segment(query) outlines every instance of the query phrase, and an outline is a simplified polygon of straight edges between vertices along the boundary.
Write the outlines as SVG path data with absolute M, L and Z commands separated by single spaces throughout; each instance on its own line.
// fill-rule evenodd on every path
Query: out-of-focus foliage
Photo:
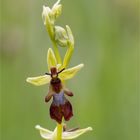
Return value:
M 84 127 L 88 125 L 92 126 L 95 129 L 91 132 L 77 139 L 82 140 L 138 140 L 138 126 L 139 124 L 138 117 L 138 44 L 139 20 L 138 13 L 138 0 L 79 0 L 62 0 L 63 8 L 62 16 L 58 20 L 59 25 L 70 25 L 75 38 L 75 48 L 76 50 L 71 61 L 71 67 L 82 61 L 85 65 L 84 69 L 73 79 L 67 82 L 67 87 L 73 91 L 75 95 L 73 99 L 70 99 L 73 104 L 74 110 L 74 117 L 67 125 L 71 127 L 79 126 Z M 45 104 L 44 98 L 47 93 L 48 88 L 47 86 L 35 87 L 25 82 L 25 79 L 29 76 L 35 76 L 47 72 L 47 68 L 46 57 L 48 48 L 51 47 L 51 43 L 45 30 L 41 16 L 42 10 L 42 5 L 47 2 L 50 5 L 54 3 L 54 0 L 35 0 L 30 1 L 26 0 L 22 1 L 14 0 L 2 0 L 1 5 L 1 13 L 0 28 L 1 32 L 0 37 L 0 67 L 1 73 L 0 77 L 1 93 L 1 140 L 39 140 L 41 139 L 38 133 L 34 128 L 35 124 L 40 124 L 45 127 L 53 129 L 56 123 L 49 118 L 49 104 Z

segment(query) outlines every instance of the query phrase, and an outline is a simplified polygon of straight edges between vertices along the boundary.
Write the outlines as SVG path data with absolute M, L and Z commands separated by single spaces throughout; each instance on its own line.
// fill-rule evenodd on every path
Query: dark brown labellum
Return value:
M 63 122 L 62 121 L 63 116 L 66 122 L 67 121 L 73 116 L 72 106 L 70 102 L 65 98 L 64 93 L 63 91 L 61 92 L 57 94 L 57 93 L 53 95 L 53 101 L 50 107 L 50 114 L 51 118 L 55 120 L 59 123 Z

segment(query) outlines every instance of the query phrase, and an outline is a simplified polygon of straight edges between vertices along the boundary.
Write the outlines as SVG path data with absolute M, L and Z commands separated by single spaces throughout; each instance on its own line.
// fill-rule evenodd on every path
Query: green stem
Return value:
M 62 64 L 61 57 L 59 51 L 59 50 L 55 41 L 52 41 L 53 43 L 54 52 L 56 57 L 57 61 L 58 64 Z
M 55 38 L 54 35 L 55 37 L 54 32 L 54 23 L 51 23 L 49 18 L 47 14 L 46 21 L 46 30 L 47 30 L 51 40 L 53 44 L 55 54 L 57 61 L 58 65 L 59 64 L 63 63 L 61 62 L 61 58 L 57 45 L 55 41 Z
M 62 133 L 63 129 L 62 122 L 61 124 L 57 123 L 57 140 L 62 140 Z
M 48 15 L 46 15 L 46 29 L 49 35 L 51 40 L 55 39 L 54 38 L 54 23 L 51 23 L 51 22 Z

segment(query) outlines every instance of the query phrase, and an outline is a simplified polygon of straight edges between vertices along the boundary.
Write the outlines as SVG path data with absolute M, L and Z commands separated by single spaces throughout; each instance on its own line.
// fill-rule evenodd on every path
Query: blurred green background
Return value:
M 76 140 L 138 140 L 139 131 L 138 104 L 138 61 L 139 29 L 138 0 L 74 0 L 62 0 L 63 8 L 63 12 L 61 16 L 57 21 L 57 25 L 65 26 L 67 23 L 71 28 L 75 38 L 75 51 L 72 58 L 70 66 L 74 66 L 82 62 L 85 64 L 85 68 L 80 71 L 76 77 L 66 83 L 67 87 L 73 91 L 75 96 L 69 99 L 73 104 L 74 112 L 74 116 L 68 124 L 67 124 L 69 128 L 79 126 L 83 128 L 88 126 L 92 126 L 94 130 L 81 136 Z M 14 0 L 1 0 L 0 41 L 1 42 L 0 49 L 0 66 L 1 74 L 0 78 L 1 92 L 1 135 L 1 140 L 41 140 L 41 138 L 38 131 L 34 129 L 35 125 L 39 124 L 45 128 L 54 129 L 56 123 L 50 119 L 48 110 L 51 102 L 47 104 L 44 103 L 44 97 L 47 95 L 48 85 L 36 87 L 25 82 L 26 78 L 30 76 L 37 76 L 47 72 L 47 64 L 46 60 L 48 48 L 52 46 L 48 35 L 43 24 L 41 16 L 43 3 L 53 6 L 54 0 L 26 0 L 22 1 Z

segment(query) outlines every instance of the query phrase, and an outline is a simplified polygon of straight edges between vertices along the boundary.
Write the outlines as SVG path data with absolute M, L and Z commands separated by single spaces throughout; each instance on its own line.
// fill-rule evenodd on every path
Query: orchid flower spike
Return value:
M 27 82 L 32 84 L 36 86 L 40 86 L 42 85 L 49 84 L 49 90 L 47 95 L 45 98 L 45 103 L 49 102 L 51 98 L 53 98 L 52 102 L 50 106 L 50 117 L 56 121 L 57 125 L 53 132 L 47 129 L 43 128 L 39 125 L 36 126 L 36 129 L 38 129 L 42 138 L 49 140 L 67 140 L 74 139 L 87 132 L 93 130 L 91 129 L 93 128 L 89 127 L 82 129 L 74 129 L 66 130 L 63 123 L 62 122 L 63 118 L 66 121 L 70 120 L 73 115 L 73 110 L 72 105 L 66 97 L 65 95 L 69 96 L 73 96 L 73 94 L 70 90 L 65 87 L 64 82 L 66 80 L 73 78 L 77 73 L 84 65 L 85 64 L 80 64 L 76 66 L 71 68 L 67 68 L 71 58 L 74 48 L 74 38 L 71 30 L 69 26 L 67 24 L 65 29 L 59 26 L 55 26 L 55 22 L 57 18 L 61 15 L 62 9 L 62 5 L 60 4 L 60 0 L 59 0 L 50 8 L 47 6 L 43 5 L 43 9 L 42 16 L 44 24 L 48 32 L 53 45 L 54 51 L 50 48 L 48 50 L 47 56 L 48 72 L 47 72 L 43 75 L 35 77 L 28 77 L 26 80 Z M 66 52 L 63 61 L 61 60 L 61 56 L 59 51 L 58 46 L 63 47 L 67 47 L 67 51 Z

